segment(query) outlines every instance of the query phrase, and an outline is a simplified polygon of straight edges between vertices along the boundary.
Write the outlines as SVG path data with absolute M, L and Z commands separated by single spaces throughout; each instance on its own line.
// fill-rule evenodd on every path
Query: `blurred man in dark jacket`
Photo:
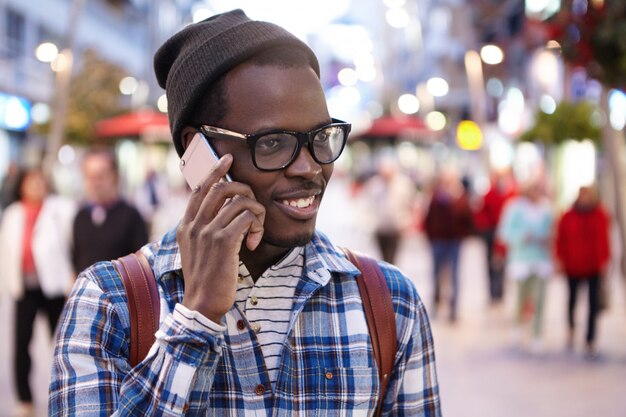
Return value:
M 467 196 L 460 178 L 457 173 L 451 170 L 445 170 L 439 174 L 427 212 L 424 223 L 424 230 L 431 244 L 433 259 L 434 291 L 434 308 L 438 308 L 441 296 L 442 271 L 445 265 L 449 265 L 452 289 L 450 304 L 450 322 L 456 321 L 457 315 L 457 306 L 459 286 L 458 277 L 458 269 L 461 241 L 472 231 L 473 225 L 472 214 Z

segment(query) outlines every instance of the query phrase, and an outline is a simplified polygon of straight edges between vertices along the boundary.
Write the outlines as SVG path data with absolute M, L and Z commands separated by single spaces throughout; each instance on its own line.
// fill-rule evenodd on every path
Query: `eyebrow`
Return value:
M 264 128 L 254 133 L 248 134 L 249 135 L 257 135 L 279 131 L 298 132 L 304 133 L 321 128 L 330 124 L 334 123 L 331 117 L 329 120 L 321 122 L 316 125 L 312 128 L 305 131 L 300 130 L 290 129 L 280 127 Z

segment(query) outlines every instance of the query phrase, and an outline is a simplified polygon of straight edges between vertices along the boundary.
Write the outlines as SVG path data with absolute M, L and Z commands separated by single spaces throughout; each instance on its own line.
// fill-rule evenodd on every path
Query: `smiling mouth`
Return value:
M 316 196 L 311 196 L 307 198 L 302 198 L 290 200 L 283 200 L 282 199 L 281 204 L 296 208 L 305 208 L 309 207 L 314 203 Z
M 306 208 L 311 206 L 315 200 L 315 196 L 313 194 L 312 196 L 305 198 L 299 198 L 291 200 L 282 200 L 281 203 L 282 204 L 286 206 L 297 208 Z

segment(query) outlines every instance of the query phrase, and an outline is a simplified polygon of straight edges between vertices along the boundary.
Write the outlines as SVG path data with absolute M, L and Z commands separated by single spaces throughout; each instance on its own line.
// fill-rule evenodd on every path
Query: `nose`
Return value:
M 309 150 L 306 146 L 303 146 L 293 161 L 285 170 L 285 174 L 288 176 L 301 177 L 309 179 L 313 179 L 321 173 L 322 169 L 321 165 L 314 160 Z

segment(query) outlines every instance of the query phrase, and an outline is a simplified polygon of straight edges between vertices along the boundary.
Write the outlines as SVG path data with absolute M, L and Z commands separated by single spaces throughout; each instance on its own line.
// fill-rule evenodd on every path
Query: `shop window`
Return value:
M 11 9 L 7 9 L 6 14 L 6 47 L 8 58 L 17 58 L 24 55 L 25 47 L 25 18 L 23 14 Z

